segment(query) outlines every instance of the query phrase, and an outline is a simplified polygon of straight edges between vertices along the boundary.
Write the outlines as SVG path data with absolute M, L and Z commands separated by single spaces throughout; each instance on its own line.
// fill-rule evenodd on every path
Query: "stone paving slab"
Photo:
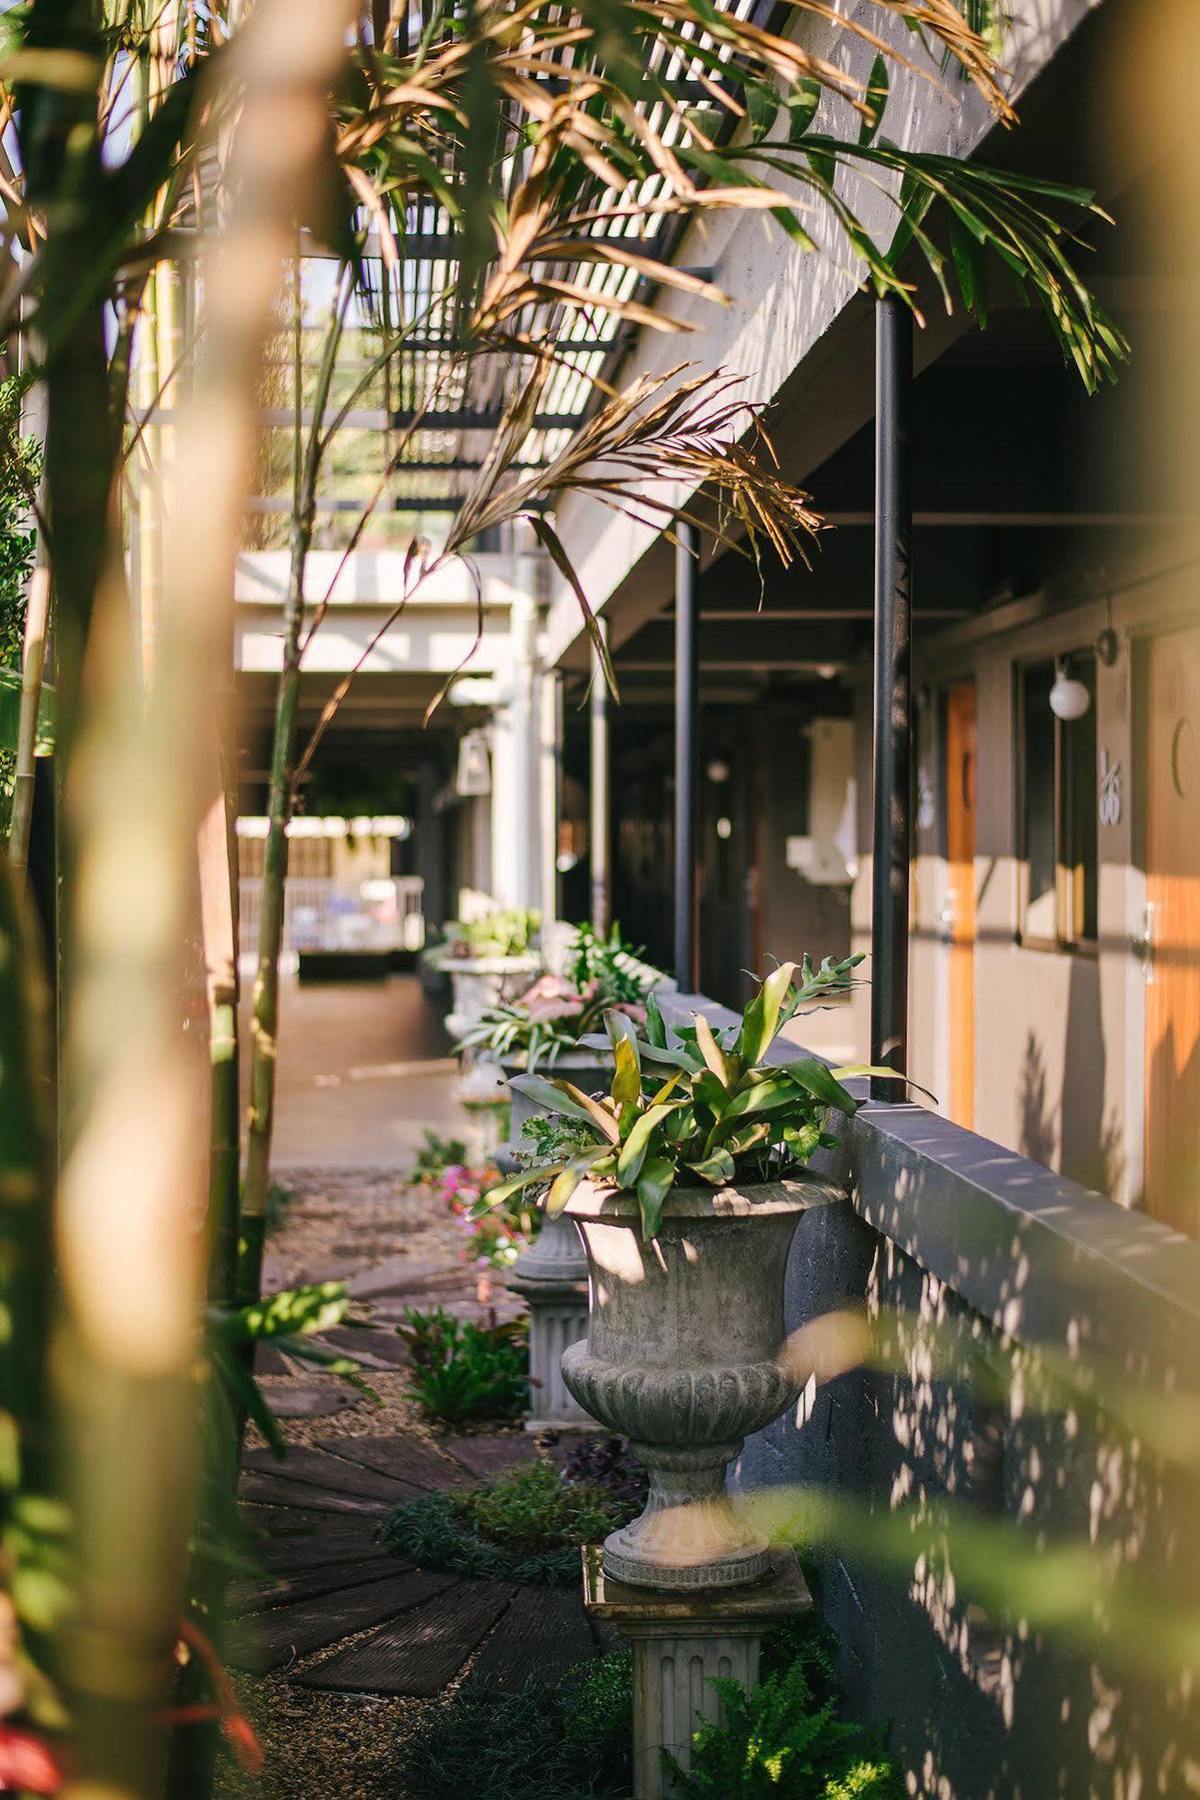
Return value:
M 386 1502 L 374 1496 L 368 1497 L 349 1492 L 334 1492 L 315 1487 L 297 1479 L 290 1479 L 287 1475 L 250 1470 L 242 1475 L 239 1484 L 239 1497 L 244 1500 L 283 1507 L 295 1506 L 306 1510 L 327 1513 L 381 1512 Z
M 532 1437 L 526 1433 L 511 1432 L 505 1434 L 466 1436 L 445 1442 L 447 1451 L 477 1479 L 489 1479 L 520 1464 L 531 1462 L 536 1458 L 536 1449 Z
M 274 1412 L 280 1420 L 328 1417 L 363 1405 L 365 1400 L 342 1382 L 331 1380 L 289 1381 L 285 1388 L 269 1388 L 265 1394 Z
M 327 1535 L 334 1526 L 353 1525 L 356 1519 L 361 1520 L 363 1535 L 370 1536 L 375 1528 L 378 1514 L 341 1514 L 333 1518 L 329 1512 L 296 1505 L 243 1502 L 239 1510 L 243 1524 L 252 1531 L 260 1532 L 267 1543 L 274 1538 L 292 1538 L 301 1541 Z
M 233 1666 L 262 1673 L 283 1667 L 299 1658 L 426 1603 L 454 1584 L 453 1576 L 409 1568 L 377 1581 L 250 1616 L 230 1633 L 228 1659 Z
M 473 1666 L 468 1680 L 490 1694 L 505 1695 L 518 1693 L 529 1679 L 553 1685 L 570 1668 L 595 1654 L 596 1646 L 580 1593 L 541 1586 L 521 1587 Z
M 301 1672 L 296 1679 L 302 1685 L 315 1688 L 433 1698 L 457 1675 L 473 1650 L 508 1607 L 515 1590 L 507 1583 L 463 1581 L 309 1670 Z
M 243 1471 L 273 1476 L 335 1495 L 341 1494 L 380 1502 L 385 1505 L 398 1502 L 415 1485 L 408 1481 L 400 1480 L 346 1459 L 302 1446 L 291 1446 L 283 1460 L 278 1459 L 269 1450 L 251 1452 L 243 1458 Z
M 356 1327 L 336 1327 L 322 1334 L 320 1341 L 342 1351 L 356 1361 L 362 1361 L 369 1366 L 388 1368 L 408 1365 L 411 1360 L 408 1350 L 394 1331 L 377 1329 L 370 1326 Z
M 387 1296 L 426 1295 L 443 1289 L 448 1292 L 461 1293 L 466 1275 L 465 1268 L 440 1260 L 421 1263 L 401 1254 L 372 1264 L 348 1276 L 347 1285 L 351 1298 L 368 1299 Z
M 384 1476 L 429 1491 L 438 1491 L 464 1485 L 468 1473 L 460 1462 L 412 1436 L 397 1433 L 386 1438 L 346 1437 L 323 1440 L 317 1447 L 334 1458 L 343 1459 Z
M 294 1573 L 280 1574 L 264 1582 L 239 1582 L 229 1589 L 228 1602 L 231 1614 L 251 1614 L 296 1601 L 316 1598 L 389 1577 L 408 1566 L 380 1549 L 371 1555 L 328 1563 Z
M 370 1556 L 376 1549 L 376 1522 L 372 1519 L 360 1530 L 352 1533 L 339 1528 L 335 1530 L 326 1529 L 310 1536 L 279 1536 L 260 1542 L 257 1547 L 257 1559 L 270 1573 L 285 1575 L 351 1562 Z

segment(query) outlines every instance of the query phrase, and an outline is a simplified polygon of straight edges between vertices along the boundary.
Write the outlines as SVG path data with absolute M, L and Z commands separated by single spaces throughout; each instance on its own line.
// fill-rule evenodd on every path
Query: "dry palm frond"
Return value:
M 484 467 L 462 506 L 448 545 L 455 550 L 479 532 L 579 491 L 636 520 L 667 526 L 684 514 L 664 485 L 708 491 L 717 501 L 717 523 L 711 528 L 720 543 L 732 542 L 734 523 L 743 529 L 753 550 L 764 538 L 787 566 L 821 526 L 804 495 L 781 477 L 756 406 L 739 392 L 743 381 L 723 371 L 689 374 L 685 364 L 662 375 L 643 375 L 603 403 L 548 466 L 516 480 L 504 479 L 508 463 L 504 452 Z M 535 407 L 545 370 L 538 368 L 497 439 L 507 447 L 524 436 L 526 413 Z

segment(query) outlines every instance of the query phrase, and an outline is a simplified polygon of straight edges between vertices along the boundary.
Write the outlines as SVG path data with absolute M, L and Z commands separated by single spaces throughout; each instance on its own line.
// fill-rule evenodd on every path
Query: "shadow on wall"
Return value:
M 1055 1116 L 1048 1100 L 1046 1064 L 1040 1042 L 1035 1032 L 1031 1029 L 1027 1035 L 1019 1082 L 1019 1107 L 1020 1127 L 1018 1148 L 1023 1155 L 1049 1168 L 1054 1166 L 1057 1136 Z
M 846 1205 L 806 1216 L 789 1264 L 788 1321 L 818 1320 L 851 1347 L 845 1357 L 817 1360 L 795 1413 L 747 1443 L 737 1472 L 744 1490 L 767 1489 L 757 1505 L 809 1553 L 818 1608 L 838 1636 L 843 1679 L 861 1713 L 889 1726 L 912 1793 L 935 1800 L 1120 1800 L 1200 1792 L 1200 1719 L 1193 1699 L 1200 1625 L 1196 1540 L 1200 1404 L 1181 1358 L 1195 1338 L 1153 1298 L 1153 1254 L 1179 1255 L 1151 1238 L 1098 1260 L 1067 1248 L 1055 1225 L 998 1217 L 995 1231 L 951 1208 L 949 1261 L 995 1279 L 998 1306 L 1025 1342 L 1000 1334 L 955 1291 Z M 936 1219 L 944 1171 L 912 1169 L 904 1198 L 890 1169 L 897 1237 L 906 1221 Z M 1057 1321 L 1050 1345 L 1030 1341 Z
M 1124 1175 L 1122 1120 L 1114 1107 L 1105 1114 L 1104 1095 L 1107 1060 L 1094 970 L 1073 968 L 1070 983 L 1061 1090 L 1057 1097 L 1051 1097 L 1045 1054 L 1037 1033 L 1031 1029 L 1027 1034 L 1018 1083 L 1019 1151 L 1030 1160 L 1060 1172 L 1111 1198 L 1120 1191 Z

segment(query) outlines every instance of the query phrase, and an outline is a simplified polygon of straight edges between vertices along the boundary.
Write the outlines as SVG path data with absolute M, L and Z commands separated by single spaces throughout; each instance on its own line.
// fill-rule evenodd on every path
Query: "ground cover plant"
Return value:
M 478 1202 L 497 1182 L 501 1174 L 494 1164 L 471 1165 L 464 1159 L 443 1168 L 433 1186 L 466 1236 L 460 1257 L 481 1271 L 503 1271 L 511 1266 L 541 1228 L 540 1210 L 516 1194 L 507 1204 L 481 1212 Z
M 877 1752 L 859 1727 L 838 1717 L 835 1698 L 817 1699 L 805 1660 L 799 1659 L 784 1671 L 767 1675 L 750 1693 L 732 1680 L 715 1682 L 724 1703 L 724 1723 L 702 1722 L 694 1735 L 690 1769 L 685 1773 L 671 1757 L 677 1793 L 685 1800 L 903 1800 L 907 1790 L 891 1760 Z
M 468 1682 L 450 1702 L 430 1710 L 399 1748 L 398 1792 L 429 1800 L 462 1800 L 470 1794 L 497 1800 L 605 1800 L 629 1794 L 631 1775 L 632 1654 L 619 1650 L 581 1665 L 556 1686 L 531 1682 L 520 1694 L 492 1699 Z
M 624 1438 L 616 1435 L 601 1437 L 595 1434 L 585 1434 L 563 1463 L 563 1473 L 569 1481 L 589 1483 L 602 1489 L 614 1499 L 628 1506 L 632 1518 L 644 1507 L 648 1491 L 648 1475 L 645 1467 L 634 1459 Z
M 531 1683 L 518 1695 L 490 1700 L 468 1683 L 454 1698 L 429 1712 L 401 1750 L 402 1786 L 426 1800 L 459 1800 L 464 1792 L 486 1793 L 488 1800 L 584 1800 L 630 1793 L 633 1653 L 621 1649 L 579 1666 L 556 1685 Z M 760 1687 L 748 1696 L 736 1683 L 726 1684 L 727 1725 L 702 1727 L 696 1735 L 690 1774 L 676 1776 L 686 1800 L 900 1800 L 906 1789 L 896 1769 L 869 1733 L 837 1716 L 841 1698 L 832 1662 L 833 1640 L 811 1617 L 769 1631 L 763 1638 Z
M 429 1419 L 449 1426 L 513 1420 L 525 1409 L 529 1392 L 528 1330 L 524 1319 L 490 1326 L 458 1319 L 440 1307 L 425 1313 L 408 1308 L 404 1323 L 396 1328 L 412 1359 L 409 1393 Z
M 421 1496 L 401 1504 L 390 1513 L 380 1533 L 382 1543 L 420 1566 L 449 1570 L 480 1578 L 503 1579 L 539 1585 L 577 1586 L 580 1579 L 580 1547 L 602 1538 L 634 1517 L 641 1506 L 597 1481 L 569 1477 L 550 1461 L 540 1459 L 511 1470 L 483 1485 L 466 1491 Z
M 423 1130 L 423 1144 L 418 1152 L 411 1179 L 415 1185 L 438 1186 L 447 1170 L 452 1167 L 462 1167 L 468 1163 L 469 1153 L 466 1142 L 457 1138 L 445 1138 L 429 1127 Z

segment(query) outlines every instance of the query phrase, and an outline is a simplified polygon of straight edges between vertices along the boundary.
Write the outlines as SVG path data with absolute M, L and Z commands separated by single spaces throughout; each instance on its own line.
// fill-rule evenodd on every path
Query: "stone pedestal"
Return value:
M 531 1413 L 526 1420 L 526 1430 L 534 1432 L 550 1428 L 597 1429 L 596 1423 L 583 1410 L 562 1381 L 561 1358 L 567 1347 L 586 1335 L 588 1312 L 587 1261 L 575 1223 L 562 1216 L 546 1221 L 536 1240 L 519 1256 L 508 1278 L 508 1287 L 526 1299 L 530 1315 L 530 1370 L 533 1399 Z
M 634 1800 L 666 1800 L 676 1789 L 662 1752 L 669 1751 L 684 1769 L 690 1767 L 691 1738 L 701 1718 L 721 1723 L 725 1714 L 713 1678 L 732 1679 L 748 1689 L 757 1686 L 762 1635 L 771 1626 L 809 1610 L 812 1602 L 794 1552 L 772 1550 L 767 1577 L 750 1587 L 687 1593 L 629 1585 L 605 1575 L 599 1545 L 584 1549 L 585 1605 L 590 1615 L 632 1643 L 634 1658 Z

